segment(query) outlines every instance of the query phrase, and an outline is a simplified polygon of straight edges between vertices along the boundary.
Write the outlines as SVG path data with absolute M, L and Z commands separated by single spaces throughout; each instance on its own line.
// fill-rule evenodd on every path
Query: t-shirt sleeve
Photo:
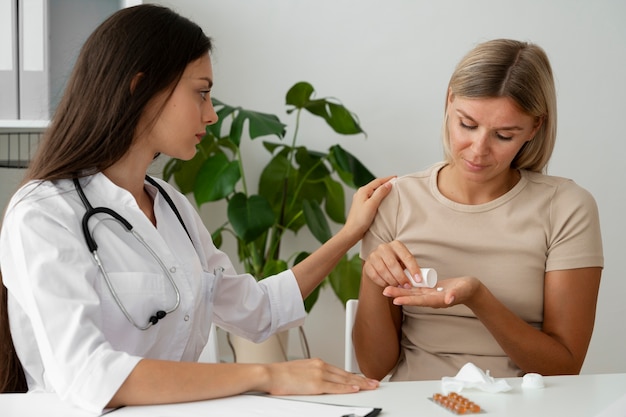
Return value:
M 565 181 L 557 187 L 550 209 L 550 220 L 551 226 L 546 265 L 546 271 L 570 269 L 589 267 L 604 267 L 604 261 L 598 207 L 592 195 L 586 190 L 571 181 Z
M 395 184 L 390 193 L 381 203 L 376 216 L 372 224 L 362 240 L 361 244 L 360 255 L 361 259 L 366 259 L 371 252 L 381 243 L 387 243 L 393 241 L 396 235 L 396 225 L 397 215 L 400 204 L 400 194 Z

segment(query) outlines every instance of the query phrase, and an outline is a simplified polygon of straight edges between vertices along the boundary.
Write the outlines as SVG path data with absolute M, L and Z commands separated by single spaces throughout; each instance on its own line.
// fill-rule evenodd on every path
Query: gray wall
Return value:
M 3 213 L 6 205 L 8 202 L 12 193 L 16 190 L 19 183 L 20 182 L 24 172 L 24 170 L 20 169 L 4 168 L 0 167 L 0 204 L 1 212 Z

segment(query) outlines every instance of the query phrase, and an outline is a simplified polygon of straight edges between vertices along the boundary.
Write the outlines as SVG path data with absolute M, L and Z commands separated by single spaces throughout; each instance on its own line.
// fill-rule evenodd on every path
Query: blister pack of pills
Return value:
M 484 412 L 479 405 L 455 392 L 452 392 L 447 395 L 436 393 L 429 399 L 442 407 L 455 414 L 461 415 L 482 413 Z

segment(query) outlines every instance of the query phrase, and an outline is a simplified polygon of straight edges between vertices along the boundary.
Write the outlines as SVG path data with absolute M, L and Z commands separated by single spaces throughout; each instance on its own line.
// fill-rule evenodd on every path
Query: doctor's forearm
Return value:
M 117 407 L 125 405 L 139 405 L 173 403 L 202 400 L 225 397 L 252 391 L 265 392 L 271 395 L 309 395 L 327 393 L 344 394 L 366 389 L 376 389 L 379 383 L 327 364 L 319 359 L 310 359 L 264 364 L 175 362 L 144 359 L 140 361 L 109 403 L 107 407 Z
M 225 364 L 182 362 L 144 359 L 139 362 L 108 404 L 108 408 L 129 405 L 165 404 L 217 398 L 238 394 L 257 388 L 267 372 L 262 365 L 244 364 Z
M 335 235 L 314 252 L 305 259 L 292 268 L 302 294 L 303 298 L 307 297 L 321 282 L 332 270 L 346 253 L 350 249 L 358 242 L 361 236 L 344 228 Z

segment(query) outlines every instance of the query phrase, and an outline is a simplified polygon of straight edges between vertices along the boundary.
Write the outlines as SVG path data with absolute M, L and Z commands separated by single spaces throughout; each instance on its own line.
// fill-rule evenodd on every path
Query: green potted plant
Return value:
M 260 279 L 284 270 L 308 256 L 308 252 L 287 253 L 281 242 L 286 233 L 298 233 L 305 227 L 321 244 L 331 237 L 330 221 L 340 224 L 345 223 L 346 209 L 344 186 L 356 188 L 370 181 L 375 177 L 358 159 L 338 145 L 331 146 L 326 152 L 312 150 L 297 144 L 298 130 L 303 111 L 324 119 L 335 132 L 344 135 L 364 134 L 354 114 L 336 100 L 325 98 L 314 98 L 314 88 L 307 82 L 297 82 L 286 94 L 287 114 L 295 114 L 295 126 L 290 143 L 263 141 L 264 147 L 271 155 L 258 180 L 258 191 L 252 192 L 245 174 L 246 162 L 240 146 L 247 124 L 249 140 L 273 136 L 282 141 L 286 136 L 286 126 L 277 116 L 232 106 L 213 98 L 219 119 L 217 123 L 208 127 L 194 158 L 188 161 L 172 159 L 163 167 L 164 180 L 173 180 L 181 192 L 193 194 L 197 206 L 223 200 L 227 201 L 227 211 L 223 224 L 211 233 L 216 246 L 220 247 L 226 233 L 236 239 L 239 259 L 247 272 Z M 360 281 L 361 267 L 358 255 L 350 257 L 346 255 L 321 285 L 329 284 L 344 306 L 348 299 L 357 297 Z M 321 286 L 304 301 L 308 313 L 317 300 Z

